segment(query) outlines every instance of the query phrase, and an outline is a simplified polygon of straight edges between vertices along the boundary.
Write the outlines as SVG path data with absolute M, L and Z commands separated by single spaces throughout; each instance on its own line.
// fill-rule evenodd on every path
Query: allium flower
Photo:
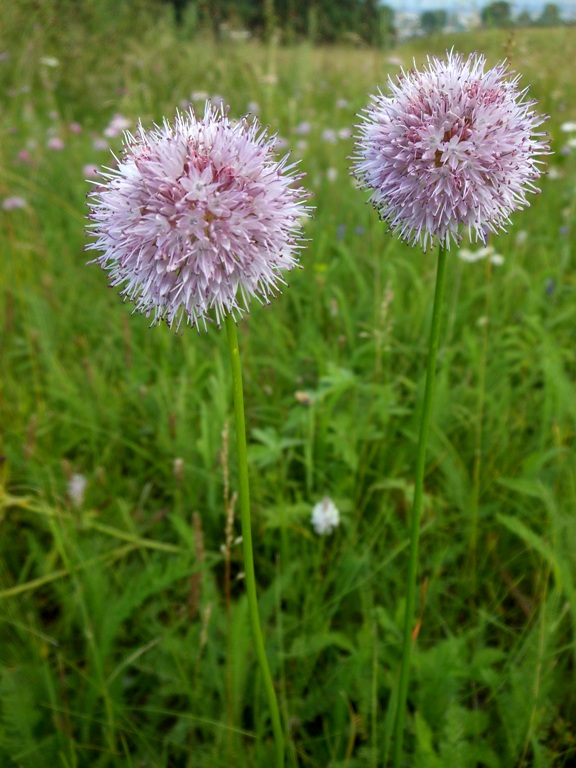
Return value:
M 337 528 L 340 522 L 340 512 L 329 497 L 324 497 L 321 502 L 317 503 L 313 509 L 311 520 L 312 525 L 315 531 L 319 535 L 329 535 Z
M 374 95 L 359 127 L 353 171 L 362 186 L 372 191 L 370 201 L 393 231 L 412 244 L 420 243 L 424 249 L 436 242 L 447 248 L 461 239 L 460 229 L 467 229 L 471 240 L 486 242 L 486 235 L 504 228 L 513 210 L 527 206 L 526 192 L 538 192 L 533 183 L 541 173 L 539 155 L 548 154 L 548 146 L 535 129 L 547 119 L 533 112 L 534 101 L 525 101 L 526 92 L 518 89 L 518 77 L 509 78 L 505 63 L 485 71 L 485 56 L 474 54 L 465 59 L 452 51 L 444 62 L 432 57 L 422 71 L 403 71 L 396 83 L 389 79 L 390 96 Z
M 124 150 L 116 169 L 103 174 L 106 182 L 89 193 L 91 227 L 96 240 L 87 247 L 103 252 L 95 261 L 110 272 L 111 286 L 124 285 L 121 295 L 135 302 L 135 309 L 178 329 L 184 318 L 191 326 L 205 325 L 212 310 L 219 325 L 226 314 L 242 314 L 254 294 L 266 303 L 283 281 L 281 272 L 296 266 L 302 218 L 310 214 L 305 202 L 309 194 L 293 183 L 302 177 L 294 173 L 287 157 L 278 162 L 273 153 L 274 137 L 268 139 L 257 121 L 230 122 L 225 109 L 217 110 L 207 103 L 203 119 L 198 119 L 192 111 L 177 114 L 174 125 L 166 123 L 147 132 L 140 126 L 135 136 L 125 133 Z

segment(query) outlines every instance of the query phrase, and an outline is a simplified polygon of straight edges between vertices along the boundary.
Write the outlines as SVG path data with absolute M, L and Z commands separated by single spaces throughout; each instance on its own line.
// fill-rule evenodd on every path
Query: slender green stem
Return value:
M 250 620 L 257 659 L 261 672 L 269 707 L 275 744 L 276 768 L 284 768 L 284 740 L 278 704 L 266 655 L 258 608 L 251 527 L 248 468 L 242 375 L 235 320 L 229 314 L 225 319 L 232 372 L 239 472 L 239 495 L 246 589 L 248 601 Z
M 437 267 L 436 282 L 431 324 L 427 369 L 421 414 L 420 430 L 416 466 L 416 473 L 411 528 L 403 646 L 394 734 L 393 768 L 400 768 L 402 755 L 407 696 L 408 690 L 416 591 L 418 563 L 418 549 L 422 509 L 424 477 L 426 461 L 426 451 L 433 395 L 439 337 L 441 309 L 445 280 L 446 253 L 444 248 L 440 248 Z

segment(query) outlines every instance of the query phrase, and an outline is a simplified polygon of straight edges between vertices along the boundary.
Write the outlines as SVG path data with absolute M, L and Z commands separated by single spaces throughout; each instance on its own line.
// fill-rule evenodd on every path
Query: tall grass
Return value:
M 2 427 L 0 585 L 0 764 L 10 766 L 270 766 L 273 752 L 262 685 L 252 656 L 233 495 L 238 483 L 226 450 L 232 406 L 224 333 L 176 335 L 129 313 L 83 253 L 85 164 L 110 164 L 109 153 L 93 148 L 115 113 L 148 125 L 200 92 L 222 96 L 238 116 L 253 108 L 301 159 L 317 208 L 302 266 L 280 299 L 267 307 L 254 306 L 251 319 L 239 327 L 244 367 L 256 557 L 271 666 L 290 740 L 289 766 L 353 768 L 383 766 L 397 684 L 417 420 L 414 410 L 426 341 L 435 259 L 390 239 L 347 177 L 354 113 L 398 65 L 385 54 L 369 50 L 260 47 L 255 43 L 216 46 L 174 34 L 167 15 L 151 19 L 146 10 L 118 19 L 115 4 L 73 4 L 64 19 L 50 3 L 2 6 L 0 81 L 0 201 L 19 195 L 27 207 L 0 211 L 2 253 L 0 419 Z M 410 766 L 569 767 L 576 761 L 575 611 L 576 607 L 575 369 L 576 307 L 573 271 L 576 158 L 559 126 L 576 118 L 576 89 L 569 66 L 576 44 L 573 29 L 557 29 L 432 39 L 393 51 L 406 64 L 450 47 L 484 50 L 492 64 L 506 55 L 549 115 L 554 154 L 540 195 L 494 245 L 505 260 L 502 267 L 449 258 L 443 335 L 426 477 L 420 568 L 422 583 L 407 742 Z M 309 523 L 312 505 L 329 494 L 342 512 L 342 525 L 331 537 L 317 538 Z M 87 479 L 84 498 L 73 500 L 68 485 L 76 473 Z M 49 149 L 52 138 L 63 139 L 63 150 Z

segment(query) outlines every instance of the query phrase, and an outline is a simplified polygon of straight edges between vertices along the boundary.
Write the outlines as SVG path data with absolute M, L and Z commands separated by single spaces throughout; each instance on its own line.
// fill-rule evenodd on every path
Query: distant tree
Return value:
M 447 23 L 447 14 L 446 10 L 428 10 L 422 12 L 420 19 L 421 26 L 425 34 L 434 34 L 443 30 Z
M 528 27 L 533 24 L 533 20 L 530 14 L 527 10 L 523 10 L 516 19 L 516 25 L 520 27 Z
M 276 28 L 280 30 L 285 41 L 291 42 L 302 37 L 313 38 L 315 42 L 334 42 L 344 39 L 375 45 L 386 45 L 392 42 L 394 34 L 394 11 L 387 6 L 381 5 L 380 0 L 155 0 L 170 4 L 173 8 L 175 21 L 179 26 L 183 23 L 186 6 L 194 6 L 199 27 L 205 30 L 210 29 L 217 39 L 224 23 L 235 27 L 241 26 L 260 37 L 270 40 Z M 79 0 L 67 0 L 74 3 Z
M 496 0 L 483 8 L 481 12 L 481 17 L 485 26 L 490 27 L 505 27 L 510 26 L 512 22 L 511 13 L 511 7 L 509 3 L 504 0 Z
M 184 16 L 184 12 L 189 0 L 163 0 L 173 6 L 174 18 L 177 25 L 180 26 L 182 25 Z
M 378 44 L 382 47 L 390 47 L 396 42 L 395 14 L 394 9 L 387 5 L 379 5 L 379 35 Z
M 559 6 L 553 3 L 546 3 L 540 16 L 537 21 L 537 24 L 541 26 L 558 26 L 562 24 Z
M 288 32 L 289 37 L 312 37 L 319 42 L 333 42 L 346 37 L 353 37 L 361 41 L 372 44 L 378 41 L 381 7 L 378 0 L 274 0 L 276 16 L 280 27 Z

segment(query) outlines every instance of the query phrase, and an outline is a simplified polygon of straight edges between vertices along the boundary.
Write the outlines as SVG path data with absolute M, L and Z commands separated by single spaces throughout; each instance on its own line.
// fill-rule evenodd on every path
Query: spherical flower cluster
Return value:
M 413 245 L 420 243 L 424 250 L 436 242 L 449 249 L 451 241 L 460 242 L 462 229 L 467 229 L 471 240 L 486 242 L 487 234 L 504 228 L 513 210 L 527 206 L 526 192 L 539 192 L 533 183 L 541 174 L 539 156 L 549 153 L 543 134 L 534 130 L 547 119 L 533 112 L 534 101 L 525 101 L 526 92 L 518 89 L 518 77 L 509 78 L 506 64 L 485 71 L 485 56 L 474 54 L 465 59 L 459 54 L 449 52 L 445 61 L 430 57 L 424 70 L 403 71 L 396 82 L 389 80 L 390 95 L 375 94 L 364 113 L 353 159 L 353 172 L 363 188 L 371 189 L 370 201 L 391 230 Z
M 283 281 L 282 272 L 297 266 L 302 217 L 308 216 L 307 193 L 296 183 L 301 177 L 285 157 L 278 162 L 273 151 L 274 137 L 268 138 L 258 123 L 244 118 L 235 123 L 229 120 L 226 109 L 217 110 L 207 103 L 203 119 L 198 119 L 192 111 L 177 114 L 174 125 L 166 123 L 147 132 L 140 125 L 135 136 L 125 132 L 124 150 L 116 168 L 103 174 L 105 183 L 95 186 L 88 197 L 91 234 L 97 239 L 86 247 L 102 252 L 95 260 L 109 272 L 111 286 L 124 286 L 120 294 L 135 303 L 135 309 L 153 317 L 153 323 L 163 320 L 178 330 L 184 318 L 191 326 L 205 325 L 213 313 L 219 325 L 226 314 L 238 315 L 245 311 L 253 294 L 266 303 Z

